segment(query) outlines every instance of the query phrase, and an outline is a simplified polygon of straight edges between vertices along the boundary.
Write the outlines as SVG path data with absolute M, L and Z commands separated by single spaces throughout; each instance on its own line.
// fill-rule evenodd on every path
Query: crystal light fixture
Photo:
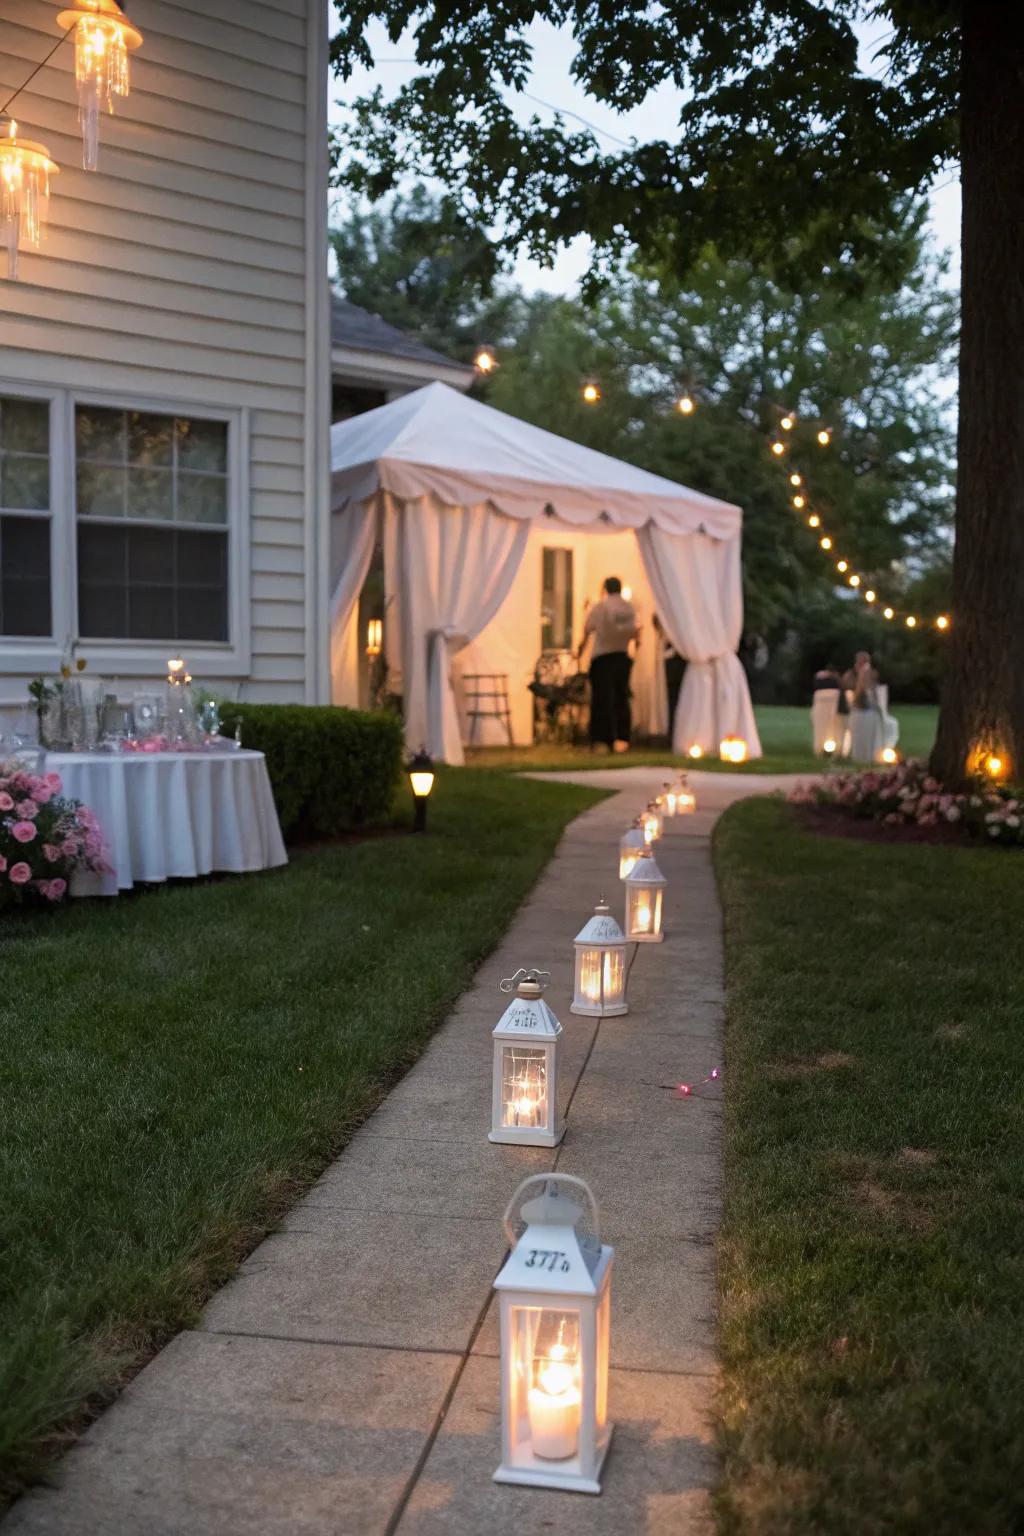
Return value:
M 130 86 L 129 53 L 142 45 L 142 33 L 129 22 L 117 0 L 80 0 L 77 5 L 58 14 L 56 23 L 67 31 L 74 31 L 76 80 L 83 145 L 83 168 L 95 172 L 98 164 L 98 127 L 100 110 L 113 114 L 116 97 L 128 97 Z
M 42 239 L 48 210 L 50 177 L 58 173 L 59 167 L 50 159 L 48 149 L 41 143 L 19 138 L 15 119 L 0 116 L 0 234 L 7 251 L 7 277 L 13 280 L 18 277 L 18 255 L 21 244 L 38 248 Z

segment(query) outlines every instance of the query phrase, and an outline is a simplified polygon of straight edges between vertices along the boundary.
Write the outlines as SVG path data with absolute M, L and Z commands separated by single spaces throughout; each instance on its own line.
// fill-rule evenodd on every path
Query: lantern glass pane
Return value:
M 530 1129 L 543 1129 L 548 1121 L 547 1054 L 544 1049 L 505 1044 L 502 1054 L 501 1126 L 505 1128 Z
M 596 1322 L 596 1372 L 595 1413 L 597 1437 L 599 1441 L 607 1424 L 608 1414 L 608 1382 L 610 1339 L 610 1288 L 606 1285 L 599 1301 Z
M 603 1002 L 608 1003 L 617 1003 L 622 1000 L 624 988 L 624 949 L 620 947 L 605 951 L 603 958 Z
M 515 1306 L 511 1310 L 512 1357 L 510 1391 L 511 1421 L 514 1426 L 513 1444 L 527 1457 L 564 1462 L 578 1453 L 582 1405 L 580 1315 L 576 1309 Z M 545 1264 L 557 1264 L 562 1256 L 554 1252 L 542 1255 Z
M 579 950 L 579 970 L 578 993 L 582 1000 L 592 1004 L 599 1004 L 602 1000 L 602 951 L 598 948 Z
M 619 878 L 623 879 L 631 872 L 637 861 L 637 854 L 635 849 L 628 849 L 620 852 Z
M 656 931 L 656 908 L 655 901 L 656 893 L 649 888 L 634 887 L 629 890 L 628 930 L 630 934 L 648 934 Z

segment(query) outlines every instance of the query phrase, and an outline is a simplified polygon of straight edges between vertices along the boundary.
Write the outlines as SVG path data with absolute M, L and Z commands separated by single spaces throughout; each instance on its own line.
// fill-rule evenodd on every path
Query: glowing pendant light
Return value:
M 7 278 L 17 279 L 19 246 L 22 242 L 36 248 L 40 245 L 48 210 L 49 178 L 60 170 L 50 158 L 47 148 L 40 143 L 18 138 L 16 121 L 0 116 L 0 234 L 7 249 Z
M 127 97 L 130 87 L 128 54 L 142 44 L 143 36 L 127 19 L 117 0 L 82 0 L 73 8 L 59 12 L 57 23 L 67 31 L 74 29 L 76 82 L 78 91 L 79 117 L 83 141 L 83 165 L 86 170 L 96 170 L 98 161 L 98 124 L 100 109 L 112 114 L 116 97 Z

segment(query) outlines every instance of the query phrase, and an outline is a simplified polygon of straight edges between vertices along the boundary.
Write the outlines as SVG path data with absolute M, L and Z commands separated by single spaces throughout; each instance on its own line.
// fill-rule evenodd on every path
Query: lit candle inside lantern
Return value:
M 536 1373 L 536 1384 L 530 1389 L 527 1402 L 532 1448 L 535 1455 L 550 1460 L 563 1460 L 575 1454 L 578 1443 L 581 1409 L 581 1394 L 576 1378 L 577 1372 L 565 1343 L 557 1343 L 551 1347 L 550 1355 L 539 1364 Z
M 651 931 L 652 911 L 649 903 L 644 897 L 638 901 L 635 911 L 635 926 L 641 932 L 646 933 Z
M 701 746 L 695 743 L 690 746 L 688 750 L 688 756 L 693 760 L 698 760 L 702 758 L 703 754 L 703 750 Z

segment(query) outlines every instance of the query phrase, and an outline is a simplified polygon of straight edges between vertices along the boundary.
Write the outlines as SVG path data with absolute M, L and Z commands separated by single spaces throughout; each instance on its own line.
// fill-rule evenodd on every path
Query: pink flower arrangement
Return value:
M 107 868 L 102 856 L 102 835 L 93 812 L 76 801 L 61 797 L 62 783 L 59 774 L 34 775 L 12 765 L 0 765 L 0 907 L 34 898 L 54 905 L 65 897 L 71 875 L 80 870 L 104 872 Z
M 842 773 L 809 785 L 799 784 L 788 797 L 792 803 L 830 806 L 858 817 L 877 820 L 887 826 L 916 826 L 926 829 L 946 824 L 959 826 L 963 831 L 1004 845 L 1024 846 L 1024 818 L 1020 802 L 1007 790 L 980 783 L 971 793 L 955 793 L 947 790 L 917 761 L 911 760 L 887 770 Z

